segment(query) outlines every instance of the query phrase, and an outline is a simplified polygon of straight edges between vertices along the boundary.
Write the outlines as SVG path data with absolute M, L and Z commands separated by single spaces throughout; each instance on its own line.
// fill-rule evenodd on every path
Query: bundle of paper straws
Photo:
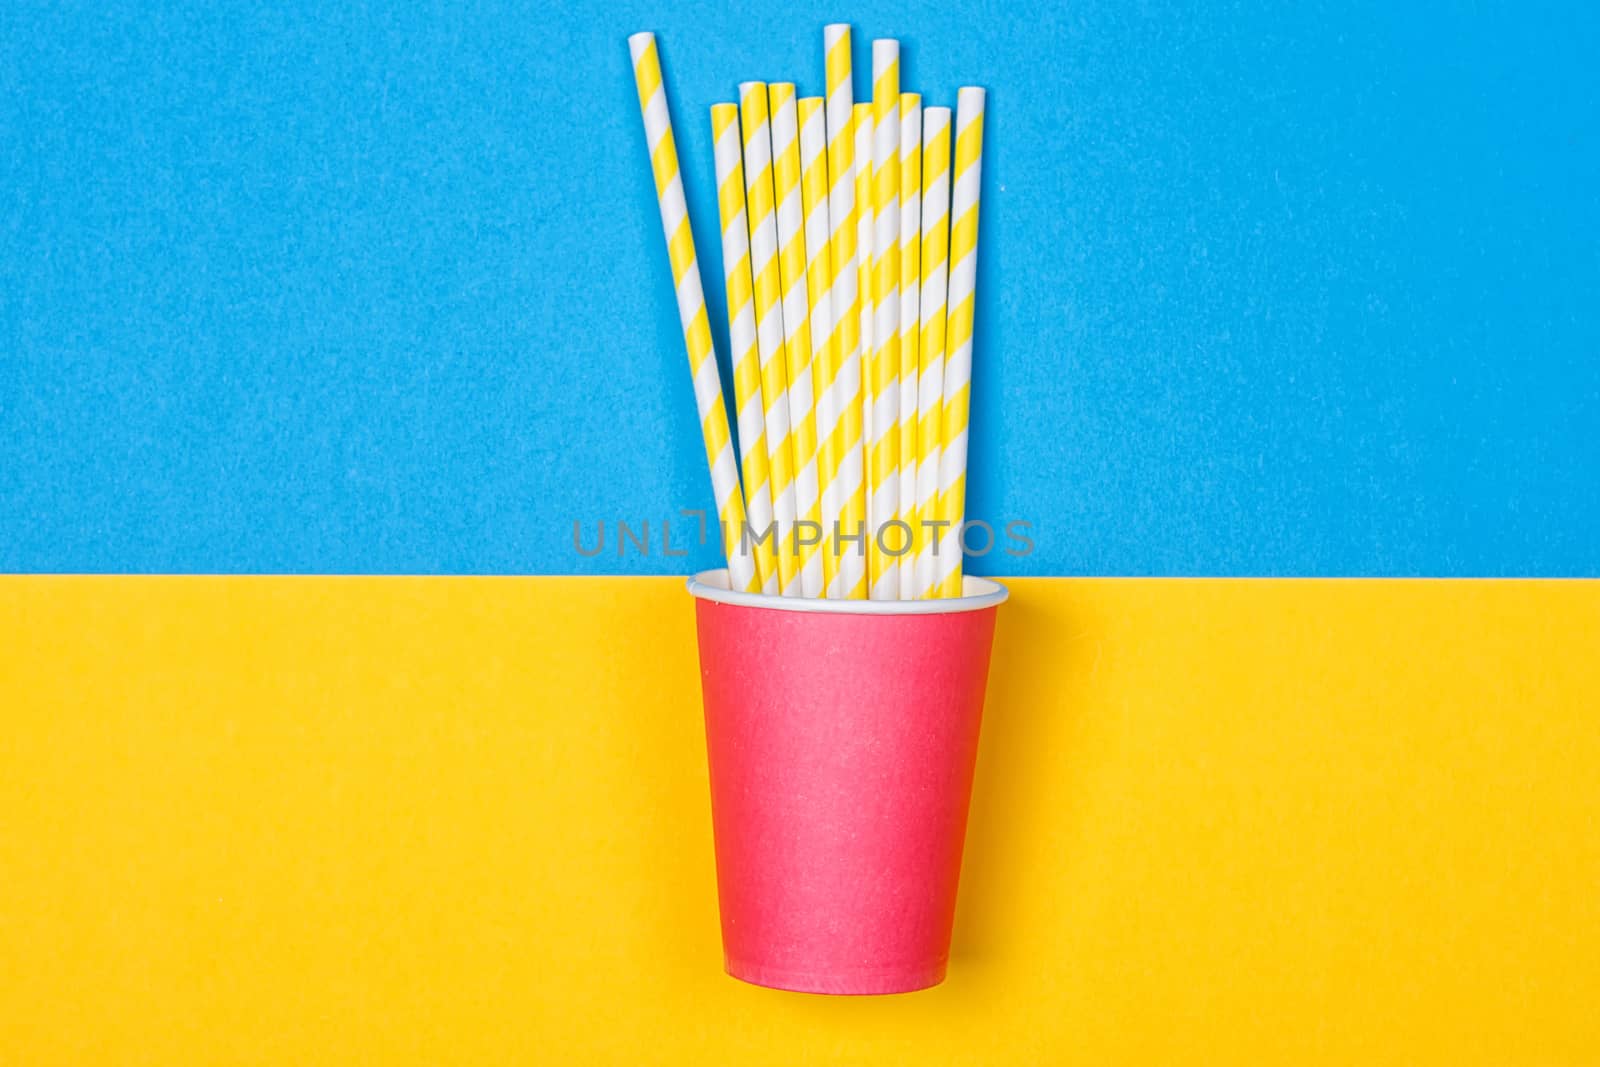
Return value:
M 900 90 L 898 41 L 872 41 L 872 103 L 854 103 L 850 27 L 840 23 L 823 31 L 827 97 L 798 97 L 793 83 L 743 82 L 739 101 L 711 107 L 740 459 L 735 460 L 653 33 L 634 34 L 629 44 L 733 590 L 789 596 L 889 600 L 959 596 L 984 105 L 983 88 L 960 88 L 953 127 L 950 108 L 921 106 L 921 97 Z

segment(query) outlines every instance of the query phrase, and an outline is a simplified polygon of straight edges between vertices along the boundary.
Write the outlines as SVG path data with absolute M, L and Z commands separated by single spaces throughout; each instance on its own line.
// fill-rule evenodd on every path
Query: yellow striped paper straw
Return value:
M 899 532 L 887 524 L 899 520 L 899 310 L 900 257 L 899 234 L 899 42 L 882 38 L 873 42 L 873 182 L 874 242 L 872 263 L 873 341 L 867 374 L 866 401 L 872 406 L 868 444 L 869 575 L 872 599 L 893 600 L 899 597 L 899 558 L 892 550 L 898 546 Z
M 915 533 L 917 526 L 918 398 L 920 321 L 918 316 L 920 280 L 921 142 L 922 111 L 920 94 L 903 92 L 900 97 L 900 211 L 901 263 L 899 292 L 901 356 L 900 360 L 899 515 L 912 532 L 912 551 L 901 558 L 899 598 L 915 599 Z
M 750 543 L 762 592 L 775 595 L 780 590 L 775 539 L 763 536 L 774 524 L 770 473 L 765 438 L 765 412 L 761 391 L 761 366 L 757 337 L 737 105 L 719 103 L 711 108 L 730 343 L 733 362 L 736 422 L 749 525 L 754 533 Z
M 839 457 L 835 481 L 838 526 L 827 531 L 837 562 L 835 577 L 827 593 L 832 598 L 865 599 L 867 587 L 865 547 L 858 541 L 841 541 L 839 533 L 854 535 L 865 526 L 866 506 L 862 443 L 861 370 L 862 363 L 861 300 L 858 272 L 857 162 L 871 155 L 857 157 L 850 26 L 836 23 L 825 27 L 826 127 L 828 138 L 829 212 L 831 229 L 832 303 L 836 320 L 837 372 L 833 380 L 834 408 L 838 421 L 830 434 L 819 427 L 819 434 L 834 438 L 833 450 Z
M 840 424 L 835 382 L 839 369 L 838 321 L 832 303 L 831 229 L 828 199 L 827 146 L 824 99 L 820 97 L 805 97 L 796 101 L 801 172 L 801 194 L 803 213 L 812 379 L 816 404 L 814 424 L 817 441 L 817 474 L 820 490 L 823 543 L 820 553 L 823 573 L 823 596 L 837 579 L 838 561 L 829 536 L 841 513 L 838 480 L 842 434 L 834 435 Z
M 854 104 L 852 119 L 855 130 L 855 153 L 857 220 L 857 276 L 860 311 L 859 321 L 862 365 L 863 471 L 863 502 L 870 498 L 870 444 L 874 437 L 871 428 L 870 372 L 875 332 L 875 307 L 872 300 L 871 268 L 875 244 L 874 229 L 875 217 L 872 198 L 872 155 L 874 128 L 871 103 Z M 867 511 L 863 510 L 863 522 L 867 520 Z M 863 561 L 868 558 L 863 546 Z
M 761 590 L 752 554 L 744 547 L 742 534 L 746 517 L 713 347 L 654 36 L 647 32 L 631 35 L 629 43 L 641 111 L 652 162 L 661 220 L 676 288 L 678 310 L 685 339 L 706 453 L 729 569 L 730 589 L 757 592 Z
M 787 355 L 789 409 L 795 468 L 796 542 L 800 565 L 800 596 L 821 597 L 824 585 L 821 546 L 821 508 L 818 481 L 814 392 L 811 370 L 812 348 L 809 333 L 809 300 L 805 269 L 806 259 L 795 87 L 792 83 L 769 84 L 774 190 L 777 206 L 777 230 L 782 291 L 784 336 Z
M 780 591 L 785 595 L 799 595 L 798 560 L 793 544 L 793 530 L 796 516 L 793 455 L 789 417 L 788 384 L 783 329 L 772 172 L 767 85 L 759 81 L 740 84 L 740 108 L 758 351 L 765 420 L 765 432 L 776 531 Z
M 859 552 L 862 574 L 870 595 L 870 557 L 872 500 L 871 483 L 872 443 L 876 438 L 872 428 L 873 415 L 871 373 L 874 365 L 875 309 L 872 299 L 872 263 L 875 244 L 872 184 L 872 157 L 874 129 L 871 103 L 853 104 L 852 119 L 855 131 L 855 154 L 857 221 L 857 287 L 860 310 L 861 387 L 859 407 L 862 419 L 863 472 L 861 525 L 857 531 L 863 536 L 861 544 L 852 548 Z
M 936 575 L 932 546 L 936 531 L 939 465 L 942 435 L 942 396 L 945 347 L 951 109 L 931 106 L 924 111 L 922 171 L 920 333 L 918 388 L 917 542 L 915 595 L 919 598 L 931 597 L 935 591 Z
M 962 587 L 962 558 L 959 533 L 964 517 L 972 347 L 985 90 L 965 86 L 958 91 L 953 170 L 946 333 L 947 356 L 943 389 L 943 447 L 940 463 L 940 517 L 951 522 L 955 536 L 937 559 L 938 597 L 960 596 Z

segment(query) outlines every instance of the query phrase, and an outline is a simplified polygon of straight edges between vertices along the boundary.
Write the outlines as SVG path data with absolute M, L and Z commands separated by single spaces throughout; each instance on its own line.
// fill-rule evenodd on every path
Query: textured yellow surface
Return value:
M 749 988 L 721 975 L 691 607 L 677 579 L 3 578 L 0 596 L 0 1060 L 9 1063 L 315 1063 L 1306 1062 L 1571 1063 L 1600 1061 L 1593 1014 L 1600 980 L 1600 583 L 1018 580 L 1001 617 L 950 978 L 940 989 L 896 998 L 828 999 Z

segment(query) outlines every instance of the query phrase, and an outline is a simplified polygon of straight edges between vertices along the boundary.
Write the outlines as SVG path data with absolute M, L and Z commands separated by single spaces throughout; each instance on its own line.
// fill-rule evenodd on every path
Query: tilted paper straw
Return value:
M 833 272 L 829 247 L 831 232 L 828 198 L 827 147 L 824 100 L 820 97 L 808 97 L 797 100 L 802 198 L 812 377 L 816 402 L 817 469 L 820 491 L 823 544 L 820 552 L 825 592 L 837 579 L 838 561 L 830 534 L 841 515 L 839 475 L 842 435 L 834 433 L 841 428 L 835 382 L 839 369 L 838 323 L 831 300 Z
M 792 83 L 769 84 L 774 189 L 777 206 L 777 229 L 788 376 L 790 424 L 795 466 L 795 498 L 797 522 L 807 524 L 797 542 L 800 567 L 800 595 L 813 598 L 822 596 L 824 582 L 821 545 L 821 507 L 818 481 L 814 389 L 811 370 L 812 348 L 809 332 L 809 300 L 805 269 L 806 259 L 795 87 Z
M 711 108 L 730 342 L 732 353 L 738 439 L 749 525 L 754 531 L 751 547 L 762 592 L 775 595 L 780 589 L 775 540 L 762 536 L 774 524 L 770 474 L 765 437 L 765 412 L 761 391 L 761 364 L 756 334 L 755 313 L 737 105 L 719 103 Z
M 900 97 L 900 211 L 901 263 L 899 296 L 901 353 L 900 362 L 899 515 L 912 533 L 912 550 L 901 558 L 899 598 L 912 599 L 916 596 L 914 544 L 917 525 L 918 400 L 920 323 L 918 314 L 920 282 L 921 143 L 922 108 L 920 94 L 903 92 Z
M 872 407 L 869 441 L 869 570 L 872 599 L 893 600 L 899 597 L 899 558 L 883 547 L 897 548 L 898 531 L 886 525 L 899 519 L 899 383 L 900 373 L 899 306 L 900 260 L 899 209 L 900 176 L 899 157 L 899 48 L 895 40 L 873 41 L 873 177 L 874 242 L 872 272 L 872 295 L 874 310 L 874 338 L 869 363 L 867 397 Z
M 962 585 L 962 559 L 959 531 L 964 518 L 972 348 L 985 90 L 965 86 L 958 92 L 953 172 L 946 337 L 947 355 L 943 392 L 943 450 L 940 462 L 940 517 L 952 522 L 951 533 L 937 559 L 938 597 L 960 596 Z
M 872 298 L 872 266 L 875 245 L 872 170 L 872 154 L 874 139 L 874 126 L 871 103 L 853 104 L 852 119 L 855 131 L 855 154 L 857 221 L 857 276 L 860 312 L 861 396 L 863 471 L 861 527 L 863 542 L 851 549 L 859 551 L 863 576 L 870 590 L 870 556 L 872 501 L 871 482 L 872 442 L 877 439 L 873 429 L 873 401 L 876 394 L 872 391 L 871 373 L 874 366 L 875 308 Z
M 799 595 L 799 561 L 792 542 L 796 514 L 793 454 L 789 415 L 788 381 L 782 319 L 781 288 L 772 175 L 767 85 L 759 81 L 740 84 L 740 109 L 757 335 L 765 416 L 765 433 L 778 541 L 777 554 L 782 594 Z
M 919 352 L 917 498 L 918 529 L 915 596 L 922 599 L 933 595 L 937 578 L 931 542 L 937 513 L 939 466 L 942 436 L 942 397 L 945 348 L 951 109 L 933 106 L 924 110 L 921 221 L 921 287 L 919 315 L 921 340 Z
M 648 32 L 631 35 L 629 42 L 639 101 L 652 163 L 661 219 L 676 289 L 677 303 L 693 380 L 697 405 L 732 588 L 758 592 L 761 588 L 752 554 L 744 547 L 742 534 L 746 517 L 683 190 L 654 35 Z
M 835 24 L 824 27 L 827 100 L 826 127 L 828 137 L 829 211 L 831 229 L 832 309 L 838 324 L 835 337 L 839 347 L 833 390 L 837 424 L 831 435 L 839 460 L 835 483 L 838 529 L 830 526 L 827 533 L 838 561 L 836 574 L 827 595 L 834 598 L 864 599 L 867 591 L 865 549 L 858 541 L 842 542 L 836 533 L 854 534 L 864 528 L 866 517 L 865 479 L 863 466 L 861 290 L 858 283 L 857 135 L 853 97 L 851 38 L 849 25 Z

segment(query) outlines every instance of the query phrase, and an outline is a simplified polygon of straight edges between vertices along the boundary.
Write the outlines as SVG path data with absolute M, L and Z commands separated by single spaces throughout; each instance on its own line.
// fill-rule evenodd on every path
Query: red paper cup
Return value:
M 902 993 L 937 985 L 945 975 L 996 610 L 1008 592 L 997 583 L 968 576 L 959 599 L 894 602 L 782 598 L 729 591 L 725 570 L 703 572 L 688 581 L 696 606 L 725 964 L 729 974 L 746 982 L 781 989 L 830 994 Z

